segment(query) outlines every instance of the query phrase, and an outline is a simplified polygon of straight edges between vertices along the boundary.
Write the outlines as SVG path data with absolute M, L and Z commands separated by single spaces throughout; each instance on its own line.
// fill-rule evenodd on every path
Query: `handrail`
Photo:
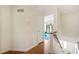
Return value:
M 56 39 L 56 40 L 59 44 L 60 48 L 62 49 L 61 43 L 60 42 L 56 34 L 58 32 L 53 32 L 54 39 L 55 37 Z

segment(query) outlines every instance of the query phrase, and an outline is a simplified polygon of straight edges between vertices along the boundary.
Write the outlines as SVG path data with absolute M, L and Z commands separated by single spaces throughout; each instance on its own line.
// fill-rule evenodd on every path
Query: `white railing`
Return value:
M 58 43 L 56 44 L 59 44 L 59 46 L 61 49 L 61 50 L 63 54 L 63 50 L 60 42 L 56 34 L 56 32 L 54 32 L 53 35 L 54 39 L 52 40 L 54 40 Z

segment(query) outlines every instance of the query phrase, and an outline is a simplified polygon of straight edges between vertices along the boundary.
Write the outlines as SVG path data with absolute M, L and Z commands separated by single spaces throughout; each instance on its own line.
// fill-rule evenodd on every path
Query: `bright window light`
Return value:
M 46 15 L 48 16 L 44 16 L 44 23 L 47 24 L 51 24 L 52 23 L 53 25 L 54 21 L 54 16 L 52 15 Z
M 64 48 L 67 48 L 67 43 L 68 42 L 64 41 Z
M 52 24 L 53 26 L 54 21 L 54 17 L 51 13 L 51 15 L 44 16 L 44 31 L 46 31 L 46 25 Z M 52 31 L 52 29 L 49 30 Z M 50 27 L 51 29 L 51 26 Z

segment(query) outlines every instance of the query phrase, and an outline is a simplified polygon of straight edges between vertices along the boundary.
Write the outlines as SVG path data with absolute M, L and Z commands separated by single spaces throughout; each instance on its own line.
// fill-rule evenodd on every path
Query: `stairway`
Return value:
M 44 42 L 40 42 L 38 45 L 26 52 L 20 51 L 8 51 L 1 54 L 44 54 Z

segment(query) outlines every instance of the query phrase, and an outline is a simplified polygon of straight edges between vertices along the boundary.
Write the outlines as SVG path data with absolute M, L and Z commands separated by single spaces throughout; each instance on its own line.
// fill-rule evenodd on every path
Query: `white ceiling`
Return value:
M 77 11 L 79 11 L 79 5 L 58 5 L 60 6 L 52 5 L 38 5 L 34 6 L 34 8 L 40 11 L 44 11 L 43 12 L 45 11 L 52 10 L 56 8 L 58 8 L 61 12 L 66 13 Z
M 58 8 L 59 8 L 61 12 L 66 13 L 77 11 L 79 11 L 79 6 L 77 5 L 61 5 L 63 6 L 58 6 Z
M 36 5 L 32 7 L 35 7 L 33 8 L 39 11 L 44 12 L 48 11 L 53 10 L 57 7 L 53 5 Z

